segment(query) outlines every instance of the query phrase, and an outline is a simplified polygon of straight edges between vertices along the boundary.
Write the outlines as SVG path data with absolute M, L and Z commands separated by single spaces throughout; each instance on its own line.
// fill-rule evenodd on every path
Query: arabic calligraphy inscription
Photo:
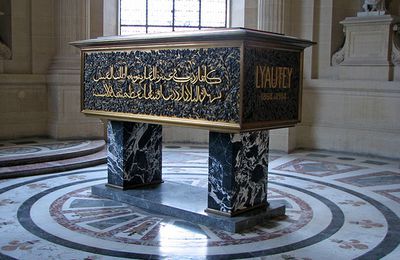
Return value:
M 195 73 L 191 73 L 185 76 L 179 76 L 176 69 L 166 75 L 161 75 L 158 68 L 154 65 L 151 69 L 143 68 L 143 74 L 134 75 L 129 73 L 128 65 L 120 66 L 117 70 L 111 65 L 105 73 L 98 73 L 92 78 L 94 82 L 102 82 L 104 92 L 100 93 L 93 93 L 94 97 L 120 98 L 154 100 L 162 99 L 166 101 L 171 100 L 177 102 L 181 101 L 188 102 L 198 102 L 203 103 L 207 98 L 210 103 L 222 98 L 222 92 L 215 96 L 208 92 L 206 88 L 198 85 L 194 86 L 197 83 L 205 83 L 209 85 L 217 85 L 222 82 L 222 78 L 214 76 L 216 69 L 208 70 L 207 66 L 198 67 Z M 117 89 L 109 81 L 128 82 L 128 86 L 127 90 Z M 186 83 L 185 85 L 181 85 L 178 89 L 174 89 L 166 90 L 163 84 L 169 81 L 179 84 Z
M 142 50 L 114 50 L 108 51 L 96 50 L 85 52 L 83 56 L 84 70 L 82 84 L 83 111 L 91 111 L 112 112 L 180 118 L 186 118 L 235 123 L 239 123 L 240 55 L 240 47 L 221 47 L 217 48 Z

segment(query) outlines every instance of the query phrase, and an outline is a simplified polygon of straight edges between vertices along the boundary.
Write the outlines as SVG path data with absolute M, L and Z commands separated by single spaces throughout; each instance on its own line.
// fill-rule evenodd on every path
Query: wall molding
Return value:
M 304 88 L 304 92 L 330 92 L 339 95 L 345 93 L 348 95 L 350 91 L 352 95 L 361 96 L 391 97 L 400 97 L 400 88 L 399 86 L 400 82 L 396 81 L 388 81 L 354 80 L 340 80 L 318 79 L 304 79 L 303 84 Z
M 3 88 L 7 86 L 20 87 L 26 88 L 26 85 L 33 86 L 42 86 L 47 84 L 47 75 L 45 74 L 0 74 L 0 84 L 1 88 Z

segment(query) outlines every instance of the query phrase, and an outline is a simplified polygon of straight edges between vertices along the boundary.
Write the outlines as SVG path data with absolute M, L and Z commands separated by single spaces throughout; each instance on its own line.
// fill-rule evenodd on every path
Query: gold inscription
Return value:
M 188 73 L 188 75 L 179 75 L 176 69 L 166 75 L 162 75 L 157 67 L 153 66 L 150 70 L 146 67 L 143 68 L 143 73 L 134 75 L 128 73 L 128 67 L 125 65 L 116 69 L 111 65 L 104 74 L 99 73 L 91 79 L 95 82 L 103 82 L 103 93 L 93 93 L 94 97 L 132 99 L 157 100 L 161 99 L 167 101 L 169 100 L 177 102 L 182 101 L 182 102 L 203 103 L 206 99 L 211 103 L 222 98 L 222 93 L 220 92 L 215 95 L 211 94 L 204 86 L 194 85 L 197 83 L 205 83 L 211 85 L 216 85 L 222 82 L 221 78 L 213 76 L 217 70 L 210 70 L 205 66 L 198 67 L 195 73 Z M 166 89 L 167 82 L 172 82 L 181 85 L 178 87 Z M 118 86 L 120 81 L 128 82 L 128 88 L 123 90 Z
M 293 73 L 293 68 L 289 67 L 279 67 L 265 66 L 257 65 L 256 67 L 255 76 L 256 88 L 291 88 L 292 77 Z
M 159 74 L 158 68 L 154 65 L 150 70 L 144 67 L 143 74 L 135 75 L 128 74 L 128 68 L 126 65 L 120 67 L 116 70 L 114 66 L 110 66 L 110 67 L 106 73 L 102 75 L 97 75 L 93 77 L 93 81 L 97 82 L 103 80 L 129 80 L 135 83 L 142 83 L 146 81 L 150 81 L 155 83 L 159 83 L 161 81 L 173 81 L 177 83 L 188 83 L 195 84 L 199 82 L 204 82 L 208 84 L 213 85 L 220 84 L 222 81 L 222 79 L 218 77 L 213 77 L 212 75 L 217 70 L 210 70 L 209 72 L 206 66 L 198 67 L 196 73 L 189 73 L 189 75 L 183 76 L 179 76 L 177 70 L 175 69 L 167 75 L 163 75 Z
M 280 101 L 287 100 L 287 93 L 261 93 L 261 100 L 266 101 Z
M 166 101 L 170 100 L 175 101 L 180 101 L 198 103 L 202 103 L 207 97 L 210 103 L 212 103 L 216 100 L 223 98 L 221 91 L 218 96 L 212 96 L 204 87 L 196 86 L 195 87 L 191 86 L 184 85 L 178 90 L 173 89 L 169 91 L 164 90 L 163 86 L 161 84 L 158 89 L 151 84 L 153 83 L 145 84 L 140 89 L 136 91 L 129 85 L 128 91 L 118 90 L 114 87 L 103 82 L 103 87 L 104 93 L 94 93 L 93 96 L 98 97 L 114 98 L 133 99 L 156 100 L 162 99 Z

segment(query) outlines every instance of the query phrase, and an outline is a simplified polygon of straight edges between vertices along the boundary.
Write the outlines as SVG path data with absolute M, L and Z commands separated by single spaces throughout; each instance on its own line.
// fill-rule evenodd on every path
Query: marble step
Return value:
M 3 167 L 0 167 L 0 179 L 13 178 L 17 177 L 30 176 L 50 173 L 59 172 L 77 169 L 99 165 L 107 162 L 107 150 L 105 146 L 100 151 L 87 155 L 53 161 L 35 163 Z
M 23 144 L 11 145 L 10 144 L 0 147 L 0 167 L 16 166 L 61 160 L 84 156 L 99 152 L 104 149 L 105 145 L 104 140 L 74 140 L 70 141 L 40 140 L 40 141 L 28 143 L 28 142 Z

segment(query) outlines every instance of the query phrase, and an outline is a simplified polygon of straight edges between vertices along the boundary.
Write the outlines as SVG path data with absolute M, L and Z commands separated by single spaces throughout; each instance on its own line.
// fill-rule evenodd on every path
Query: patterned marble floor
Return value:
M 152 259 L 308 259 L 400 259 L 400 170 L 398 161 L 368 158 L 318 151 L 299 151 L 289 155 L 274 153 L 270 154 L 268 199 L 284 203 L 287 208 L 287 216 L 274 219 L 243 233 L 235 234 L 144 211 L 137 208 L 91 195 L 90 186 L 107 181 L 106 165 L 61 173 L 13 179 L 0 180 L 0 259 L 119 259 L 123 258 Z M 207 188 L 207 150 L 203 148 L 167 146 L 163 151 L 163 179 Z
M 55 153 L 62 153 L 72 148 L 78 148 L 86 146 L 91 143 L 91 141 L 77 140 L 56 141 L 56 140 L 40 138 L 31 139 L 10 141 L 0 141 L 0 159 L 15 157 L 42 155 L 52 155 Z

